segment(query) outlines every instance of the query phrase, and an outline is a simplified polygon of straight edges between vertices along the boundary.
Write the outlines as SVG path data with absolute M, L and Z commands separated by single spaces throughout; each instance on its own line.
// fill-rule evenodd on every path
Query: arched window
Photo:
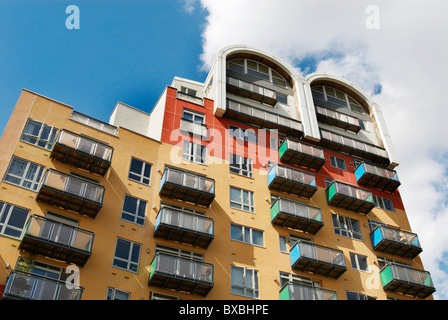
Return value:
M 363 114 L 368 114 L 368 111 L 358 102 L 352 97 L 344 92 L 329 86 L 317 85 L 312 87 L 313 98 L 324 101 L 332 102 L 341 106 L 346 107 L 355 112 Z

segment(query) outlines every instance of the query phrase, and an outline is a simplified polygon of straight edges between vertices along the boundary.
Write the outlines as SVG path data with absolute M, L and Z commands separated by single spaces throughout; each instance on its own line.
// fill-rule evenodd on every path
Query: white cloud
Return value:
M 183 8 L 187 13 L 191 13 L 193 12 L 195 8 L 195 4 L 196 0 L 178 0 Z
M 220 49 L 230 44 L 244 44 L 269 52 L 297 67 L 301 59 L 312 57 L 325 59 L 316 64 L 316 70 L 344 77 L 371 94 L 376 86 L 381 85 L 381 93 L 373 96 L 382 109 L 395 147 L 400 164 L 397 170 L 402 183 L 400 190 L 413 231 L 418 234 L 423 246 L 422 257 L 425 269 L 430 271 L 436 286 L 436 298 L 448 300 L 448 275 L 446 266 L 442 269 L 444 254 L 448 257 L 448 231 L 447 182 L 448 128 L 445 124 L 448 118 L 448 108 L 442 98 L 448 83 L 448 66 L 447 61 L 448 43 L 444 40 L 448 31 L 445 15 L 448 9 L 448 2 L 444 0 L 410 0 L 394 1 L 378 0 L 372 1 L 324 0 L 303 1 L 293 0 L 227 0 L 223 1 L 201 0 L 201 4 L 209 13 L 203 35 L 203 53 L 201 57 L 205 71 L 209 69 Z M 379 9 L 379 30 L 369 30 L 365 25 L 369 16 L 365 9 L 372 4 Z

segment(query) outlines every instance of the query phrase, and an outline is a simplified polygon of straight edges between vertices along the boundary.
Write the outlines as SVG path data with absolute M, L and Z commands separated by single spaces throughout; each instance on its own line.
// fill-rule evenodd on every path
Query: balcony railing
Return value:
M 308 285 L 290 282 L 283 286 L 283 287 L 280 291 L 280 300 L 337 300 L 337 295 L 336 291 L 315 287 Z
M 112 160 L 113 148 L 102 143 L 76 134 L 65 130 L 61 130 L 58 135 L 54 146 L 51 153 L 50 157 L 59 161 L 70 164 L 78 168 L 84 169 L 97 174 L 104 176 L 109 168 Z
M 182 171 L 171 168 L 166 168 L 162 177 L 159 194 L 166 197 L 182 200 L 182 201 L 194 203 L 194 204 L 209 207 L 215 196 L 215 181 L 200 175 L 194 173 Z
M 149 279 L 148 285 L 188 292 L 188 293 L 206 296 L 213 287 L 214 286 L 213 271 L 213 265 L 205 262 L 173 256 L 168 254 L 158 252 L 151 263 Z
M 398 178 L 396 171 L 383 168 L 364 163 L 361 163 L 355 170 L 355 174 L 358 184 L 378 189 L 389 192 L 394 192 L 401 184 Z
M 213 239 L 214 238 L 213 219 L 172 209 L 164 206 L 159 212 L 156 219 L 154 236 L 189 244 L 200 247 L 207 248 Z
M 203 106 L 204 105 L 204 101 L 203 98 L 202 98 L 189 94 L 179 91 L 177 91 L 177 98 L 183 100 L 199 105 Z
M 288 136 L 293 136 L 299 138 L 303 137 L 303 126 L 301 122 L 267 111 L 230 100 L 227 100 L 227 104 L 225 114 L 226 117 L 246 123 L 251 123 L 264 128 L 273 129 L 277 129 L 281 133 L 283 133 Z
M 13 270 L 9 276 L 3 296 L 3 299 L 26 300 L 81 300 L 82 293 L 84 288 L 73 284 L 34 274 L 17 270 Z
M 39 254 L 50 258 L 64 261 L 67 263 L 74 263 L 80 266 L 84 266 L 91 254 L 94 236 L 92 232 L 82 229 L 73 227 L 49 220 L 43 217 L 32 215 L 27 222 L 23 238 L 18 248 L 35 254 Z
M 360 157 L 382 165 L 389 165 L 390 163 L 386 150 L 381 148 L 352 139 L 348 137 L 324 130 L 320 130 L 321 132 L 321 139 L 319 144 L 324 147 L 327 148 L 346 153 L 353 156 L 358 156 Z
M 54 170 L 48 169 L 45 174 L 40 187 L 36 200 L 44 202 L 61 207 L 67 210 L 70 210 L 95 218 L 102 206 L 105 189 L 102 185 L 95 184 L 83 179 Z
M 313 174 L 308 173 L 295 169 L 275 164 L 274 164 L 268 173 L 268 186 L 271 190 L 275 190 L 292 194 L 309 199 L 310 199 L 317 190 L 315 178 Z
M 333 181 L 333 183 L 327 187 L 326 192 L 327 200 L 328 204 L 338 207 L 357 212 L 362 214 L 366 214 L 370 212 L 375 206 L 372 193 L 370 191 L 356 187 L 337 181 Z
M 207 125 L 187 119 L 181 118 L 180 129 L 182 131 L 205 138 L 207 138 Z
M 392 254 L 407 258 L 413 259 L 422 252 L 422 249 L 417 235 L 413 233 L 384 225 L 380 225 L 372 231 L 370 235 L 372 243 L 374 250 L 378 251 Z
M 94 128 L 115 136 L 117 135 L 118 129 L 117 127 L 85 115 L 75 111 L 73 111 L 71 116 L 70 119 L 81 123 Z
M 309 145 L 289 139 L 285 139 L 279 149 L 279 157 L 282 162 L 293 164 L 307 168 L 312 170 L 319 171 L 326 161 L 324 155 L 323 149 Z
M 271 105 L 275 105 L 277 101 L 276 96 L 276 92 L 272 90 L 247 82 L 242 80 L 227 76 L 226 78 L 227 88 L 228 91 L 244 97 L 248 98 L 264 103 Z
M 334 278 L 337 278 L 347 270 L 344 256 L 342 251 L 306 242 L 302 241 L 299 241 L 291 248 L 290 253 L 291 265 L 293 269 L 312 273 Z
M 271 222 L 281 226 L 303 231 L 311 234 L 315 234 L 323 227 L 322 213 L 320 208 L 314 207 L 303 203 L 290 200 L 289 199 L 279 198 L 272 205 L 270 210 L 271 212 Z
M 384 290 L 395 292 L 419 298 L 425 299 L 436 291 L 429 272 L 395 264 L 387 264 L 380 272 L 380 276 Z
M 316 106 L 317 119 L 322 122 L 327 123 L 334 126 L 357 133 L 359 132 L 361 128 L 359 120 L 357 118 L 341 113 L 322 107 Z

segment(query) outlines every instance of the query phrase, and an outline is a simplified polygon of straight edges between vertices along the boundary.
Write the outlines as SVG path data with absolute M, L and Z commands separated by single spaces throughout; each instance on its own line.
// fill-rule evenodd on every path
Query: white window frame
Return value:
M 253 298 L 259 298 L 258 275 L 258 271 L 254 269 L 239 266 L 231 265 L 231 293 L 237 295 Z M 243 284 L 238 284 L 233 282 L 232 270 L 237 270 L 242 271 Z M 252 280 L 248 286 L 247 282 L 248 274 L 252 274 L 251 278 Z M 242 293 L 233 291 L 237 289 L 244 291 Z M 250 294 L 252 291 L 253 295 Z
M 123 201 L 123 205 L 121 215 L 121 219 L 127 221 L 134 223 L 141 226 L 144 226 L 145 222 L 146 213 L 147 205 L 147 201 L 141 199 L 127 194 L 125 194 Z M 136 208 L 136 212 L 125 211 L 125 208 L 126 200 L 130 198 L 136 199 L 137 203 Z M 141 206 L 144 206 L 143 217 L 138 214 L 140 211 Z M 139 222 L 142 218 L 143 222 Z M 126 217 L 126 215 L 128 216 L 130 217 Z
M 138 243 L 125 239 L 117 237 L 114 253 L 112 266 L 116 268 L 129 271 L 134 273 L 138 273 L 139 265 L 140 258 L 142 245 Z M 118 243 L 120 241 L 128 243 L 129 243 L 129 247 L 128 256 L 127 258 L 117 257 L 116 254 Z M 138 257 L 137 261 L 133 261 L 132 258 L 132 253 L 134 249 L 134 247 L 139 249 L 138 250 Z M 120 262 L 126 263 L 128 265 L 125 267 L 123 267 L 116 264 L 116 260 Z
M 205 114 L 197 112 L 187 109 L 183 109 L 182 118 L 192 121 L 194 123 L 206 124 L 205 123 Z M 188 119 L 184 116 L 187 114 L 190 115 L 192 119 Z M 201 119 L 201 121 L 196 121 L 199 119 Z
M 351 253 L 349 254 L 351 262 L 352 268 L 359 271 L 370 272 L 370 270 L 368 262 L 368 257 L 363 255 L 358 254 L 353 252 L 349 252 Z M 365 268 L 365 269 L 362 268 L 360 263 L 361 259 L 364 260 Z
M 183 143 L 182 154 L 182 158 L 183 160 L 205 165 L 207 164 L 207 146 L 202 145 L 202 144 L 186 140 L 184 140 Z M 200 151 L 198 149 L 199 147 Z
M 29 216 L 30 210 L 25 208 L 20 207 L 13 204 L 2 201 L 0 201 L 0 235 L 16 239 L 20 239 L 22 235 L 24 229 Z M 26 212 L 26 214 L 22 227 L 14 226 L 8 224 L 13 215 L 17 214 L 17 211 L 13 210 L 16 209 Z M 5 233 L 6 229 L 10 229 L 19 233 L 19 235 L 15 236 Z
M 342 216 L 335 213 L 332 213 L 332 217 L 334 229 L 334 232 L 339 235 L 342 236 L 362 241 L 362 235 L 361 228 L 359 220 L 354 219 L 349 217 Z M 353 226 L 353 222 L 356 222 L 359 226 L 360 231 L 354 231 Z M 337 221 L 339 225 L 340 226 L 336 226 L 335 223 L 334 219 L 335 217 Z M 340 219 L 343 219 L 342 224 L 340 220 Z
M 244 129 L 240 127 L 232 125 L 229 125 L 229 136 L 240 140 L 250 142 L 256 144 L 257 144 L 258 138 L 257 132 L 253 129 L 252 128 L 246 129 Z
M 128 179 L 147 185 L 150 185 L 150 181 L 151 175 L 152 164 L 137 158 L 131 157 L 131 160 L 129 168 Z M 131 171 L 132 167 L 133 161 L 137 161 L 142 163 L 142 167 L 141 172 L 137 172 Z M 149 166 L 149 175 L 147 176 L 145 175 L 145 171 L 147 166 Z M 132 177 L 130 176 L 133 175 Z
M 130 293 L 122 290 L 110 287 L 108 287 L 106 300 L 130 300 Z M 115 299 L 115 296 L 117 292 L 118 292 L 127 296 L 127 299 Z
M 330 163 L 332 167 L 346 171 L 347 171 L 347 167 L 344 159 L 336 157 L 337 156 L 330 155 Z
M 231 153 L 229 155 L 229 163 L 230 167 L 229 169 L 231 173 L 234 173 L 243 176 L 251 178 L 253 178 L 253 172 L 252 159 Z M 246 169 L 242 168 L 246 162 Z M 234 171 L 231 170 L 233 169 Z
M 264 247 L 264 231 L 241 225 L 231 223 L 231 240 L 247 243 L 253 245 Z M 261 236 L 262 243 L 261 244 L 257 243 L 254 242 L 254 232 L 258 232 Z M 234 237 L 232 230 L 238 228 L 239 230 L 239 239 Z
M 45 167 L 36 163 L 20 158 L 13 156 L 13 157 L 9 165 L 5 175 L 4 180 L 5 181 L 26 189 L 36 192 L 39 185 L 41 179 L 44 173 Z M 26 163 L 25 168 L 21 176 L 15 174 L 10 172 L 11 169 L 15 161 Z M 28 172 L 32 166 L 36 166 L 36 169 L 34 173 L 32 178 L 26 178 Z M 18 183 L 8 180 L 9 177 L 20 180 Z M 25 184 L 30 184 L 30 186 L 25 186 Z
M 244 211 L 253 213 L 255 212 L 254 207 L 254 192 L 230 186 L 230 204 L 231 208 L 238 209 Z M 232 200 L 232 189 L 240 192 L 240 201 L 234 200 Z M 247 198 L 248 202 L 244 203 L 245 194 L 247 194 L 246 198 Z
M 54 128 L 53 126 L 47 125 L 45 123 L 31 119 L 28 119 L 24 129 L 21 136 L 20 140 L 24 142 L 50 151 L 52 147 L 55 140 L 58 129 Z M 40 125 L 39 131 L 36 136 L 30 133 L 26 133 L 28 127 L 33 121 L 35 125 Z M 48 139 L 42 138 L 42 134 L 44 133 L 45 129 L 49 129 Z M 31 139 L 36 139 L 35 143 L 30 141 L 25 140 L 24 141 L 25 137 L 29 137 Z M 44 143 L 44 146 L 40 145 L 40 143 Z
M 376 207 L 393 212 L 395 212 L 395 209 L 393 205 L 393 201 L 391 199 L 375 195 L 373 195 L 373 201 Z M 387 203 L 389 203 L 390 207 L 388 207 Z

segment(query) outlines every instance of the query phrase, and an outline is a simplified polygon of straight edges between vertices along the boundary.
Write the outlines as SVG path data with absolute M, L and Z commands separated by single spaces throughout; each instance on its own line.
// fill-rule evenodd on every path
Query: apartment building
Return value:
M 305 78 L 299 76 L 290 66 L 271 54 L 245 46 L 231 46 L 221 50 L 204 83 L 176 77 L 165 89 L 149 114 L 120 102 L 115 106 L 107 123 L 80 113 L 69 106 L 28 90 L 23 90 L 0 141 L 0 290 L 4 299 L 64 299 L 103 300 L 107 299 L 274 300 L 431 299 L 435 289 L 429 272 L 425 270 L 419 255 L 422 250 L 417 234 L 412 232 L 399 192 L 400 182 L 395 168 L 399 165 L 380 107 L 357 86 L 343 79 L 325 74 L 313 74 Z

